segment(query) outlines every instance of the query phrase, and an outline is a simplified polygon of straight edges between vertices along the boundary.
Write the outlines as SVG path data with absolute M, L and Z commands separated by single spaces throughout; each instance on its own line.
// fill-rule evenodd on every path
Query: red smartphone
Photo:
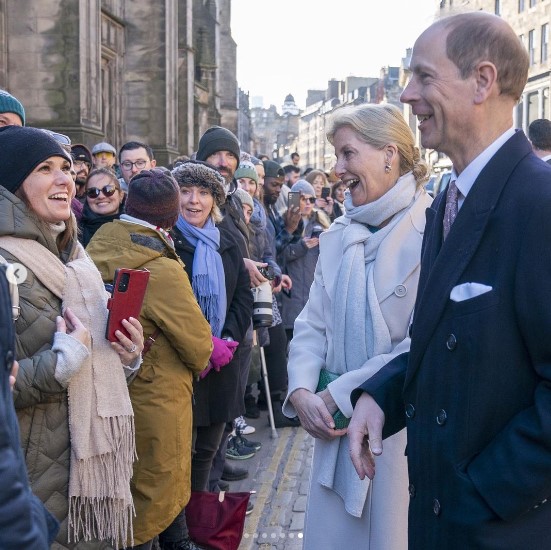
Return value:
M 290 191 L 288 195 L 288 208 L 290 209 L 295 207 L 299 207 L 300 209 L 300 194 L 301 193 L 297 192 Z
M 109 313 L 106 331 L 106 338 L 112 342 L 119 342 L 114 331 L 119 330 L 128 337 L 130 336 L 122 324 L 122 320 L 131 317 L 138 318 L 141 310 L 150 274 L 149 270 L 138 270 L 122 268 L 116 270 L 113 284 L 112 295 L 108 300 L 107 306 Z

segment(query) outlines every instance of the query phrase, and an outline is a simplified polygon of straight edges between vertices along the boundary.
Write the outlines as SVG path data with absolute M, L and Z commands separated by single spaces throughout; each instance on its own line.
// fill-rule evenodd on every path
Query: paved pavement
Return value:
M 248 468 L 249 476 L 246 480 L 230 483 L 230 491 L 257 491 L 250 499 L 254 504 L 254 510 L 246 519 L 244 534 L 239 550 L 302 550 L 303 530 L 311 459 L 313 450 L 313 439 L 303 428 L 285 428 L 277 430 L 278 438 L 272 438 L 267 419 L 267 413 L 262 412 L 259 419 L 247 419 L 248 423 L 256 427 L 256 433 L 246 436 L 250 440 L 262 442 L 262 447 L 252 459 L 231 462 L 236 465 Z

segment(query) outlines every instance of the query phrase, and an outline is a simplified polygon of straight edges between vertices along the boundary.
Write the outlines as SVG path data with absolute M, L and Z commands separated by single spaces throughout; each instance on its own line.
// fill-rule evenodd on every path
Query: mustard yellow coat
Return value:
M 140 318 L 146 338 L 159 327 L 162 332 L 144 359 L 140 371 L 130 386 L 130 395 L 134 409 L 138 460 L 134 466 L 132 489 L 136 514 L 134 521 L 134 545 L 149 541 L 165 529 L 186 505 L 190 496 L 192 420 L 192 377 L 205 369 L 212 350 L 211 330 L 196 301 L 182 263 L 177 257 L 171 244 L 155 230 L 136 224 L 118 220 L 101 227 L 88 245 L 87 250 L 100 271 L 105 282 L 112 282 L 116 268 L 148 269 L 151 273 Z

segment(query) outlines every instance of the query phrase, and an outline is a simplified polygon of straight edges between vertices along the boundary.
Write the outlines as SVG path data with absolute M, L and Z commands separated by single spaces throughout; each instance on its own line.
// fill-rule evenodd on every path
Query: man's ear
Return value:
M 156 159 L 152 159 L 150 162 L 152 168 L 155 168 L 156 166 Z
M 500 90 L 497 81 L 497 70 L 494 64 L 488 61 L 482 61 L 474 68 L 474 73 L 476 85 L 474 99 L 475 104 L 482 104 L 492 93 L 496 93 L 499 95 Z

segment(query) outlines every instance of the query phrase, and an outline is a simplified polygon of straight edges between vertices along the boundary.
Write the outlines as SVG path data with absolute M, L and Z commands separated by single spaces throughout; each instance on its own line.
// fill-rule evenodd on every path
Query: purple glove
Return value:
M 235 350 L 240 343 L 233 341 L 229 341 L 212 336 L 213 345 L 213 349 L 207 369 L 201 373 L 201 377 L 204 377 L 212 369 L 219 371 L 221 367 L 225 366 L 232 360 Z

